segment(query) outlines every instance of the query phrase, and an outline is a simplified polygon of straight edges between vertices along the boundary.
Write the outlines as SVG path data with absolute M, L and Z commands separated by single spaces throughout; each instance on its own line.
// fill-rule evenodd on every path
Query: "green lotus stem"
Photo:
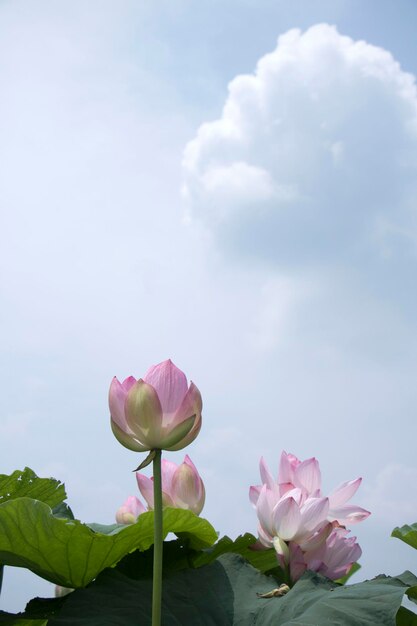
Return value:
M 153 575 L 152 617 L 152 626 L 161 626 L 161 621 L 162 584 L 162 569 L 163 547 L 163 522 L 162 499 L 161 462 L 161 450 L 156 450 L 153 461 L 154 515 L 154 552 Z

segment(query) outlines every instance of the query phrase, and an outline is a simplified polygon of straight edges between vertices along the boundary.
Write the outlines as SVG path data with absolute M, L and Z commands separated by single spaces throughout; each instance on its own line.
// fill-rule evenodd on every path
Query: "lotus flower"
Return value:
M 349 530 L 329 523 L 307 540 L 300 545 L 292 541 L 284 545 L 276 539 L 274 544 L 281 567 L 289 569 L 290 577 L 293 582 L 297 581 L 307 569 L 321 574 L 333 580 L 341 578 L 348 574 L 354 564 L 360 557 L 362 553 L 360 546 L 356 542 L 356 536 L 348 537 Z
M 140 452 L 155 449 L 180 450 L 193 441 L 200 431 L 202 402 L 200 392 L 192 382 L 188 386 L 185 374 L 173 364 L 170 359 L 150 368 L 142 379 L 137 380 L 132 376 L 128 377 L 121 384 L 115 376 L 110 386 L 109 401 L 112 431 L 120 443 L 129 449 Z
M 262 483 L 275 495 L 275 502 L 291 489 L 298 488 L 301 493 L 301 500 L 305 501 L 308 497 L 322 497 L 321 488 L 321 475 L 318 461 L 314 457 L 302 462 L 293 455 L 283 451 L 280 460 L 278 476 L 275 481 L 262 457 L 260 461 L 260 471 Z M 357 479 L 343 483 L 328 495 L 329 505 L 327 517 L 328 521 L 336 521 L 341 525 L 345 525 L 359 522 L 365 519 L 370 515 L 369 511 L 355 505 L 346 504 L 356 492 L 361 483 L 362 478 Z M 263 485 L 250 486 L 250 500 L 256 506 Z
M 302 462 L 293 455 L 282 452 L 277 480 L 273 478 L 263 458 L 260 462 L 260 470 L 262 485 L 252 486 L 249 493 L 250 499 L 256 509 L 259 521 L 258 531 L 259 541 L 258 547 L 274 547 L 280 564 L 289 574 L 293 581 L 297 580 L 307 568 L 335 579 L 345 576 L 362 553 L 355 537 L 348 537 L 349 532 L 344 526 L 348 523 L 356 523 L 368 517 L 370 513 L 358 506 L 345 504 L 357 490 L 361 482 L 360 478 L 342 484 L 327 497 L 323 497 L 321 491 L 321 476 L 318 462 L 314 457 Z
M 139 515 L 146 511 L 145 507 L 142 503 L 137 497 L 133 496 L 129 496 L 123 504 L 116 513 L 116 519 L 117 523 L 122 524 L 131 524 L 136 522 Z
M 192 462 L 188 455 L 186 455 L 182 464 L 178 465 L 172 462 L 162 459 L 161 467 L 162 481 L 162 493 L 163 505 L 190 510 L 197 515 L 199 515 L 204 505 L 205 499 L 205 491 L 203 482 L 195 466 Z M 149 478 L 145 475 L 137 472 L 136 476 L 139 488 L 148 505 L 149 509 L 153 509 L 154 502 L 153 497 L 153 479 Z
M 259 538 L 264 547 L 273 547 L 276 536 L 283 541 L 295 541 L 299 543 L 306 540 L 319 528 L 326 523 L 329 505 L 328 498 L 314 497 L 303 498 L 303 494 L 299 488 L 295 488 L 286 492 L 283 496 L 276 500 L 275 494 L 263 484 L 256 506 L 259 523 Z

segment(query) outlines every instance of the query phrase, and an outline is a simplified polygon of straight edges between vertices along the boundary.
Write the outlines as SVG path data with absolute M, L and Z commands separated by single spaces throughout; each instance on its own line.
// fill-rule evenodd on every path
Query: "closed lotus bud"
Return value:
M 192 382 L 188 386 L 185 374 L 174 365 L 172 361 L 168 360 L 150 368 L 143 378 L 138 380 L 131 376 L 120 383 L 115 376 L 112 382 L 109 393 L 109 402 L 111 417 L 111 426 L 114 434 L 120 443 L 129 449 L 141 452 L 149 450 L 160 449 L 175 451 L 183 448 L 193 441 L 200 431 L 202 402 L 200 392 Z
M 122 524 L 131 524 L 136 522 L 139 515 L 143 513 L 146 509 L 142 503 L 137 497 L 133 496 L 129 496 L 123 504 L 116 513 L 116 519 L 117 523 Z
M 174 502 L 174 506 L 181 508 L 188 509 L 198 515 L 201 511 L 204 505 L 205 499 L 205 491 L 203 482 L 190 458 L 186 455 L 183 463 L 179 465 L 172 478 L 172 498 Z
M 162 490 L 162 497 L 164 506 L 168 506 L 190 510 L 197 515 L 199 515 L 204 506 L 205 498 L 205 490 L 203 482 L 195 466 L 192 462 L 188 455 L 186 455 L 183 463 L 179 465 L 163 459 L 161 466 Z M 137 473 L 136 475 L 139 488 L 150 509 L 153 509 L 153 479 L 141 473 Z

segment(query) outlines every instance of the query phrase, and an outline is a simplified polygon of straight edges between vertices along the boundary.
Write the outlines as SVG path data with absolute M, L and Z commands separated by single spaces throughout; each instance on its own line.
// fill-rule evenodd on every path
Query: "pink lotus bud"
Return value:
M 197 515 L 199 515 L 204 506 L 205 498 L 205 491 L 203 482 L 197 470 L 188 455 L 186 455 L 183 463 L 179 465 L 163 459 L 161 464 L 162 482 L 162 493 L 163 505 L 190 510 Z M 153 479 L 149 478 L 145 475 L 138 472 L 136 474 L 138 485 L 142 495 L 148 504 L 149 509 L 153 509 Z
M 172 478 L 172 498 L 175 506 L 179 508 L 189 509 L 197 515 L 199 515 L 204 506 L 205 498 L 205 489 L 201 478 L 197 470 L 188 455 L 186 455 L 184 461 L 176 470 Z
M 131 524 L 136 522 L 139 515 L 146 511 L 145 507 L 137 497 L 133 496 L 129 496 L 124 503 L 118 510 L 116 513 L 116 519 L 117 523 L 122 524 Z
M 111 417 L 111 426 L 114 434 L 120 443 L 131 450 L 142 452 L 147 450 L 162 449 L 174 451 L 182 449 L 194 440 L 200 431 L 202 402 L 200 392 L 192 382 L 188 386 L 185 374 L 174 365 L 170 359 L 150 368 L 143 378 L 136 381 L 135 377 L 128 377 L 121 384 L 115 376 L 109 390 L 109 402 Z

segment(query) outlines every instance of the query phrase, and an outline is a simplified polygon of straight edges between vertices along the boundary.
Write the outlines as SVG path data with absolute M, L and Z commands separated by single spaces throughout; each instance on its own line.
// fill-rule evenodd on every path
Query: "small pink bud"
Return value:
M 175 506 L 179 508 L 189 509 L 197 515 L 199 515 L 204 506 L 205 498 L 205 490 L 203 482 L 196 468 L 187 454 L 183 463 L 179 465 L 172 478 L 172 485 L 171 496 Z
M 199 515 L 204 506 L 205 498 L 205 490 L 203 482 L 195 466 L 192 462 L 188 455 L 186 455 L 183 463 L 179 465 L 163 459 L 161 466 L 162 490 L 163 505 L 190 510 L 197 515 Z M 138 472 L 136 474 L 139 489 L 143 497 L 147 502 L 149 509 L 153 509 L 153 479 L 149 478 L 145 475 Z
M 136 522 L 139 515 L 146 511 L 145 507 L 137 497 L 133 496 L 129 496 L 124 503 L 118 510 L 116 513 L 116 519 L 117 523 L 122 524 L 132 524 Z

